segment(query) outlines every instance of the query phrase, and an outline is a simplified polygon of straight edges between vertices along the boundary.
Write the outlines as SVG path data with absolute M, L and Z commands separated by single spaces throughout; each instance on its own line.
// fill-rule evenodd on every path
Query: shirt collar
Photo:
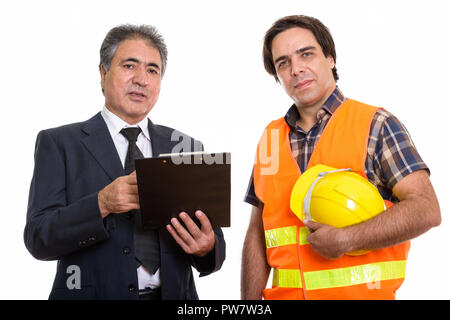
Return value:
M 325 102 L 320 110 L 318 111 L 317 116 L 318 120 L 322 119 L 326 112 L 330 115 L 334 113 L 339 106 L 345 101 L 345 97 L 337 86 L 335 89 Z M 288 111 L 285 116 L 285 120 L 291 128 L 295 128 L 297 122 L 300 118 L 299 112 L 295 104 L 293 104 Z
M 112 137 L 117 136 L 123 128 L 132 127 L 139 127 L 142 131 L 142 133 L 147 140 L 150 140 L 150 137 L 148 127 L 149 119 L 146 117 L 135 125 L 131 125 L 126 122 L 122 119 L 113 113 L 105 106 L 104 106 L 101 113 L 107 125 L 109 131 Z

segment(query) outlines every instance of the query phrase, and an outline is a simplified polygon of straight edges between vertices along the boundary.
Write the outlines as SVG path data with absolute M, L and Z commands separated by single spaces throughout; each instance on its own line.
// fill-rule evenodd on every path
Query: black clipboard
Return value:
M 194 214 L 196 210 L 202 210 L 208 217 L 213 227 L 230 227 L 230 211 L 231 189 L 230 181 L 231 153 L 183 153 L 181 154 L 161 155 L 160 157 L 139 159 L 135 160 L 142 225 L 145 230 L 157 228 L 163 228 L 170 223 L 170 219 L 178 216 L 181 211 L 186 212 L 199 224 Z

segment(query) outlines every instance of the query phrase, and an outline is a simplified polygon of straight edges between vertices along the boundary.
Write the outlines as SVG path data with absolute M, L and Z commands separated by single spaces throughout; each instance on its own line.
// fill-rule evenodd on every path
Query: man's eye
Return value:
M 131 64 L 126 64 L 125 63 L 124 68 L 129 69 L 133 69 L 134 66 Z
M 279 63 L 278 68 L 280 68 L 284 67 L 287 63 L 286 61 L 283 61 Z
M 154 69 L 150 69 L 149 68 L 148 73 L 153 74 L 158 74 L 158 71 Z
M 304 57 L 308 57 L 312 55 L 314 53 L 310 52 L 304 52 L 303 55 Z

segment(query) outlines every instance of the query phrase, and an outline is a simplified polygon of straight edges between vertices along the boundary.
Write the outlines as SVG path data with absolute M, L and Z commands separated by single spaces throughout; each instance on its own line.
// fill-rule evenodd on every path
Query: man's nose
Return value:
M 149 83 L 149 76 L 145 67 L 139 66 L 135 71 L 133 78 L 133 83 L 138 85 L 142 87 L 146 87 Z
M 291 64 L 291 75 L 294 76 L 294 77 L 299 75 L 304 72 L 306 68 L 305 64 L 302 60 L 297 58 L 293 58 Z

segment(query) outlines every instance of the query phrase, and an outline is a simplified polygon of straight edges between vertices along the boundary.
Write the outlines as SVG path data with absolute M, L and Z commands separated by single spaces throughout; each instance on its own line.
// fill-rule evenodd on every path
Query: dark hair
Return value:
M 269 30 L 265 34 L 263 49 L 263 60 L 266 71 L 278 80 L 272 54 L 272 42 L 276 35 L 286 30 L 297 27 L 303 28 L 311 31 L 319 44 L 325 57 L 331 56 L 336 64 L 336 53 L 333 39 L 327 27 L 324 25 L 317 19 L 312 17 L 301 15 L 293 15 L 284 17 L 276 21 Z M 335 65 L 332 70 L 335 81 L 339 79 Z
M 124 25 L 120 25 L 110 30 L 106 36 L 100 48 L 100 60 L 99 69 L 103 63 L 106 71 L 110 69 L 111 62 L 121 42 L 130 39 L 141 39 L 148 40 L 149 44 L 157 49 L 160 54 L 162 63 L 161 70 L 161 74 L 163 77 L 166 67 L 168 54 L 166 45 L 163 38 L 155 27 L 147 25 L 136 25 L 126 24 Z

